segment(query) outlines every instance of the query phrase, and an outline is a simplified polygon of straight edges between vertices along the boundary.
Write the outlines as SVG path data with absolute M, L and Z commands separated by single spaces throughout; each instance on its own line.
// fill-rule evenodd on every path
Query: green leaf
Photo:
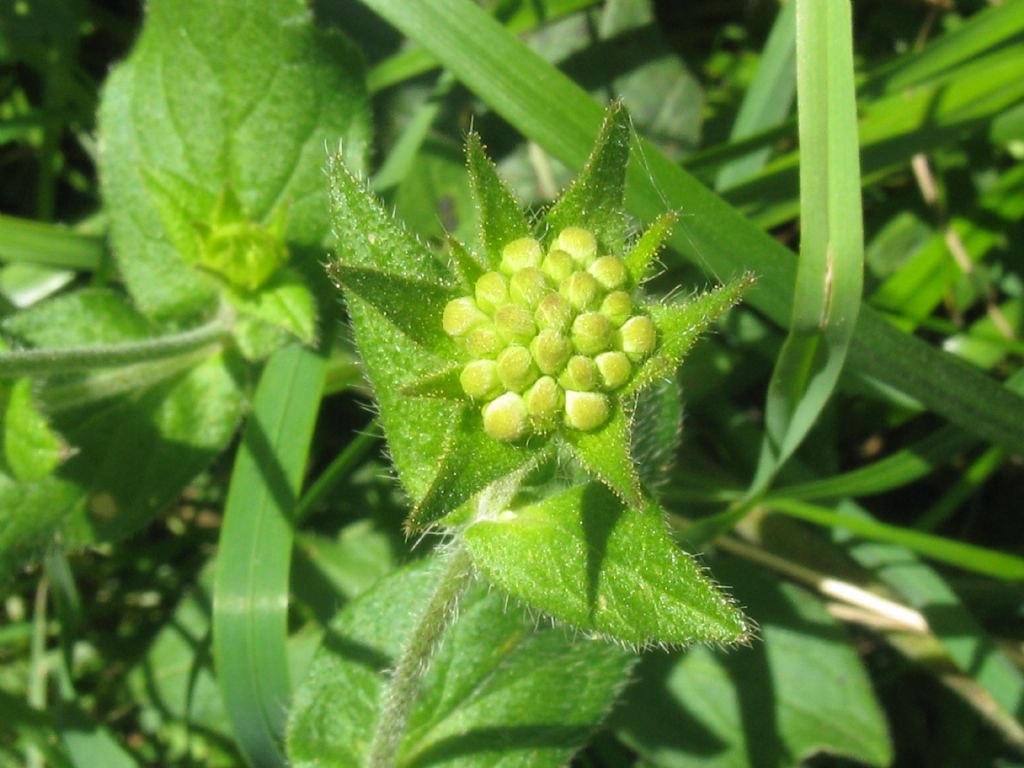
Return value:
M 38 556 L 53 542 L 55 534 L 61 527 L 70 513 L 82 503 L 82 493 L 75 483 L 52 475 L 33 482 L 17 482 L 0 472 L 0 557 L 0 585 L 8 581 L 23 564 Z
M 478 133 L 469 133 L 466 142 L 466 155 L 471 189 L 480 213 L 480 240 L 486 254 L 488 270 L 497 270 L 501 260 L 503 247 L 511 241 L 530 235 L 530 228 L 524 213 L 504 182 L 499 178 L 494 164 L 484 151 Z
M 322 357 L 295 345 L 276 352 L 264 369 L 232 473 L 219 544 L 214 591 L 214 656 L 220 688 L 239 748 L 251 766 L 284 765 L 284 756 L 279 741 L 283 738 L 285 713 L 291 693 L 286 649 L 290 559 L 293 540 L 292 524 L 327 367 Z
M 622 103 L 615 103 L 609 107 L 591 153 L 579 176 L 543 218 L 554 235 L 566 227 L 581 227 L 595 233 L 602 253 L 620 254 L 625 241 L 626 224 L 624 207 L 625 173 L 630 150 L 630 136 L 631 126 L 628 113 Z
M 247 334 L 244 328 L 236 329 L 235 336 L 241 350 L 250 359 L 262 359 L 291 339 L 297 339 L 308 345 L 314 344 L 316 334 L 316 306 L 312 293 L 297 274 L 287 269 L 281 269 L 270 281 L 253 291 L 227 290 L 226 297 L 239 314 L 239 320 L 249 321 L 254 327 Z M 276 332 L 268 349 L 253 338 L 264 326 Z
M 496 519 L 478 521 L 465 531 L 465 543 L 476 565 L 490 580 L 516 598 L 568 624 L 638 646 L 653 644 L 730 643 L 745 641 L 750 631 L 738 609 L 711 583 L 694 560 L 676 546 L 665 527 L 660 508 L 650 501 L 641 509 L 626 508 L 605 486 L 593 484 L 577 487 L 532 505 L 503 512 Z
M 810 430 L 836 386 L 852 341 L 860 307 L 863 278 L 863 236 L 850 7 L 847 1 L 823 4 L 808 0 L 796 0 L 798 109 L 801 154 L 800 167 L 801 236 L 792 315 L 788 335 L 778 356 L 768 388 L 765 410 L 765 435 L 751 493 L 764 491 Z
M 585 469 L 609 488 L 628 506 L 638 507 L 642 504 L 639 478 L 630 451 L 630 437 L 632 418 L 632 409 L 621 402 L 615 402 L 611 416 L 605 424 L 593 431 L 565 430 L 564 440 L 570 447 L 572 453 Z
M 678 221 L 679 215 L 673 210 L 660 215 L 643 233 L 624 258 L 624 263 L 634 283 L 639 283 L 648 277 L 655 259 L 663 247 L 673 228 Z
M 624 390 L 624 395 L 635 393 L 674 373 L 687 353 L 702 334 L 707 331 L 713 322 L 738 302 L 755 281 L 749 273 L 743 277 L 703 294 L 683 304 L 653 304 L 646 308 L 658 332 L 659 344 L 654 354 L 643 362 L 631 381 Z
M 435 397 L 453 400 L 466 401 L 467 397 L 461 385 L 460 376 L 463 366 L 455 365 L 425 376 L 406 386 L 402 390 L 402 394 L 411 397 Z
M 696 647 L 676 656 L 649 654 L 638 668 L 639 678 L 613 716 L 612 725 L 618 735 L 644 758 L 642 765 L 660 768 L 745 768 L 753 764 L 768 766 L 797 765 L 822 752 L 874 766 L 889 766 L 892 756 L 886 722 L 857 653 L 844 632 L 817 599 L 798 588 L 771 579 L 750 566 L 724 562 L 715 566 L 759 625 L 759 639 L 752 647 L 723 653 Z
M 448 238 L 447 242 L 453 269 L 458 275 L 463 286 L 467 291 L 473 288 L 478 278 L 486 272 L 485 267 L 468 248 L 455 238 Z
M 25 378 L 11 382 L 0 381 L 0 462 L 14 479 L 24 481 L 40 480 L 50 474 L 58 465 L 67 451 L 67 447 L 59 436 L 50 427 L 45 417 L 38 409 L 33 401 L 31 382 Z M 0 350 L 4 346 L 0 340 Z
M 573 642 L 559 629 L 538 630 L 520 611 L 508 609 L 503 599 L 480 583 L 461 601 L 459 618 L 432 661 L 413 711 L 398 764 L 422 767 L 444 765 L 453 768 L 544 768 L 565 765 L 608 710 L 631 665 L 631 658 L 618 647 L 588 640 Z M 436 584 L 436 559 L 400 571 L 345 608 L 330 627 L 304 684 L 296 693 L 288 724 L 288 754 L 295 767 L 362 768 L 377 715 L 377 704 L 389 669 Z
M 502 478 L 533 466 L 543 460 L 548 452 L 550 440 L 536 435 L 524 445 L 509 444 L 494 439 L 485 433 L 479 408 L 471 406 L 460 406 L 453 429 L 447 439 L 446 447 L 430 486 L 420 501 L 415 505 L 408 522 L 409 529 L 420 529 L 430 525 L 457 508 L 476 494 Z
M 302 247 L 319 247 L 328 232 L 327 194 L 322 183 L 324 147 L 342 143 L 349 163 L 358 170 L 364 166 L 370 131 L 363 68 L 359 52 L 338 34 L 316 30 L 309 10 L 295 0 L 275 0 L 255 6 L 242 0 L 195 0 L 184 6 L 170 0 L 150 2 L 142 35 L 128 60 L 114 70 L 106 82 L 99 114 L 101 189 L 111 220 L 113 247 L 124 280 L 141 310 L 149 316 L 182 316 L 198 312 L 213 300 L 212 283 L 189 265 L 164 227 L 159 204 L 143 174 L 161 178 L 177 177 L 205 192 L 203 219 L 213 216 L 211 205 L 228 185 L 253 223 L 269 225 L 277 207 L 288 206 L 288 243 Z

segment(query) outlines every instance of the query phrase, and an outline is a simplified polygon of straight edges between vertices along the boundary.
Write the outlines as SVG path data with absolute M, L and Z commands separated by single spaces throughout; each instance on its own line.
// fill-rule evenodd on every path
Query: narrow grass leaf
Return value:
M 253 411 L 243 435 L 232 474 L 219 545 L 214 592 L 214 658 L 221 692 L 238 747 L 251 767 L 285 766 L 282 742 L 290 692 L 286 645 L 290 563 L 293 537 L 292 520 L 318 409 L 326 367 L 322 357 L 299 346 L 288 346 L 273 355 L 266 364 L 255 397 Z
M 0 214 L 0 260 L 87 271 L 98 271 L 107 255 L 103 239 L 92 235 L 81 234 L 65 228 L 42 222 L 25 220 L 6 215 Z
M 796 33 L 796 2 L 789 2 L 779 9 L 759 62 L 757 71 L 744 96 L 730 134 L 730 142 L 735 142 L 784 121 L 791 107 L 796 85 L 795 69 L 796 63 L 795 37 Z M 762 147 L 723 166 L 716 176 L 715 189 L 726 189 L 752 176 L 762 169 L 770 156 L 771 147 Z
M 856 325 L 863 279 L 863 242 L 850 9 L 847 1 L 821 3 L 814 0 L 796 0 L 798 101 L 801 154 L 801 242 L 790 328 L 769 383 L 765 415 L 766 434 L 751 494 L 762 492 L 805 437 L 836 387 Z

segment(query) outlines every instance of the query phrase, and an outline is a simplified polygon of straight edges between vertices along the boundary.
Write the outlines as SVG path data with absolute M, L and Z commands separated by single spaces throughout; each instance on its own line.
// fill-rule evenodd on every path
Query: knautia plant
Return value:
M 450 240 L 447 257 L 431 252 L 389 215 L 337 157 L 328 166 L 337 249 L 329 269 L 343 290 L 367 378 L 374 389 L 394 466 L 413 503 L 407 531 L 441 530 L 450 536 L 446 565 L 385 691 L 375 738 L 368 750 L 370 766 L 393 765 L 417 684 L 472 575 L 478 575 L 538 613 L 587 633 L 636 648 L 697 642 L 736 643 L 749 634 L 743 616 L 669 536 L 658 503 L 644 482 L 643 455 L 633 456 L 640 395 L 669 379 L 694 341 L 750 285 L 747 277 L 682 304 L 648 298 L 642 288 L 676 216 L 667 212 L 639 237 L 630 238 L 622 199 L 631 128 L 624 108 L 613 104 L 581 176 L 549 210 L 532 222 L 503 183 L 474 133 L 467 140 L 468 171 L 481 221 L 477 247 Z M 308 703 L 300 698 L 295 707 L 300 723 Z

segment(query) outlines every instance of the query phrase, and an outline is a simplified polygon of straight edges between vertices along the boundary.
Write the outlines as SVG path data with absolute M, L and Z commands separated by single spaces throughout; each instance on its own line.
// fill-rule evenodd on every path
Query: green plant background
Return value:
M 835 2 L 672 3 L 649 0 L 322 0 L 127 2 L 20 0 L 0 6 L 0 611 L 0 765 L 357 765 L 373 727 L 376 693 L 432 583 L 435 537 L 403 538 L 410 501 L 394 481 L 338 293 L 321 266 L 358 225 L 331 229 L 326 160 L 336 152 L 423 248 L 441 255 L 450 234 L 476 247 L 479 221 L 461 146 L 472 128 L 519 199 L 537 214 L 576 176 L 590 152 L 607 103 L 621 97 L 635 128 L 624 189 L 633 234 L 670 209 L 680 215 L 649 291 L 685 298 L 752 271 L 759 281 L 644 410 L 640 469 L 682 548 L 694 553 L 759 627 L 749 647 L 627 648 L 593 639 L 547 617 L 566 603 L 517 554 L 571 546 L 577 507 L 567 501 L 509 548 L 480 525 L 466 541 L 489 566 L 425 679 L 401 765 L 616 766 L 1015 765 L 1024 760 L 1024 543 L 1020 521 L 1024 435 L 1021 254 L 1024 196 L 1024 1 L 883 4 Z M 391 448 L 398 466 L 426 467 L 442 452 L 441 405 L 411 409 L 394 399 L 416 439 Z M 209 237 L 229 209 L 250 228 L 231 245 L 271 278 L 243 286 L 210 262 Z M 402 473 L 413 502 L 429 487 L 428 468 Z M 388 367 L 394 350 L 361 349 L 368 369 Z M 425 262 L 398 261 L 409 278 L 441 274 Z

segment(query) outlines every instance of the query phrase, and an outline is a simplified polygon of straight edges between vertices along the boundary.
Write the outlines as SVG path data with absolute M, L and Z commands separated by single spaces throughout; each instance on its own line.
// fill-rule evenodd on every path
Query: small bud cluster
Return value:
M 516 441 L 532 433 L 548 433 L 562 423 L 573 429 L 591 431 L 606 423 L 612 413 L 609 395 L 623 387 L 631 378 L 636 366 L 656 348 L 656 327 L 646 315 L 634 313 L 629 274 L 620 258 L 599 254 L 594 234 L 577 226 L 561 230 L 546 253 L 537 239 L 521 238 L 505 245 L 499 271 L 486 273 L 477 280 L 473 296 L 450 301 L 443 312 L 443 330 L 460 340 L 472 358 L 459 375 L 462 387 L 468 396 L 482 404 L 484 427 L 489 435 L 501 441 Z

